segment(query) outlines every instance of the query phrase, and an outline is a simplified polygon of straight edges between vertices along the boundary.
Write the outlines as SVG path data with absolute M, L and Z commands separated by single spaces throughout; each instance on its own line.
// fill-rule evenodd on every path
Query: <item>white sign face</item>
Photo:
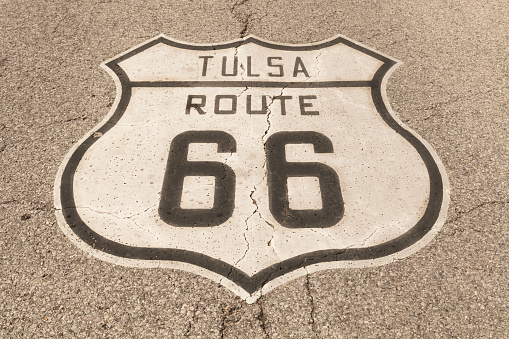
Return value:
M 271 43 L 252 37 L 216 45 L 193 45 L 159 36 L 104 63 L 104 67 L 116 81 L 118 94 L 114 106 L 103 122 L 74 146 L 62 165 L 56 181 L 55 202 L 60 226 L 75 243 L 95 256 L 118 264 L 141 267 L 166 267 L 186 270 L 214 279 L 249 301 L 291 279 L 320 269 L 379 265 L 407 256 L 422 247 L 432 239 L 444 222 L 449 199 L 447 176 L 436 154 L 424 140 L 406 127 L 391 112 L 385 97 L 385 80 L 399 62 L 343 37 L 308 45 L 286 45 Z

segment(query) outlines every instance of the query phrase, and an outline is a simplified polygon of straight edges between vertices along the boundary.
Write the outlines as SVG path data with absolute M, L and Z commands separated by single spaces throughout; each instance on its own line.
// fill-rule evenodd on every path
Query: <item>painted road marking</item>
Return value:
M 403 125 L 392 113 L 385 98 L 385 81 L 399 62 L 343 37 L 306 45 L 284 45 L 267 42 L 252 36 L 223 44 L 194 45 L 159 36 L 104 63 L 104 67 L 117 82 L 117 100 L 104 121 L 75 145 L 62 164 L 55 185 L 55 203 L 60 227 L 78 246 L 99 258 L 122 265 L 184 269 L 214 279 L 249 301 L 293 278 L 321 269 L 380 265 L 413 253 L 431 240 L 444 223 L 449 199 L 447 176 L 437 155 L 423 139 Z

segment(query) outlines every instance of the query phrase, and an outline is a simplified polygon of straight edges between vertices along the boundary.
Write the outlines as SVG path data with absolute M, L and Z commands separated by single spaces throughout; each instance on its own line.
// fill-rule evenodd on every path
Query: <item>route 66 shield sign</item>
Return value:
M 384 264 L 409 255 L 428 243 L 444 223 L 449 199 L 447 177 L 438 157 L 429 145 L 393 115 L 385 97 L 385 82 L 398 61 L 341 36 L 323 42 L 301 45 L 285 45 L 268 42 L 252 36 L 221 44 L 190 44 L 159 36 L 102 64 L 117 84 L 117 98 L 107 117 L 72 148 L 59 170 L 55 187 L 55 202 L 60 228 L 81 248 L 99 258 L 117 264 L 140 267 L 166 267 L 190 271 L 213 279 L 249 301 L 291 279 L 322 269 L 360 267 Z

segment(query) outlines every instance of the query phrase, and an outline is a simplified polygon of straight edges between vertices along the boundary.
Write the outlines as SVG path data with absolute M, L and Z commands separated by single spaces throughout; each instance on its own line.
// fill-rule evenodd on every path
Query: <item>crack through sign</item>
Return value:
M 244 221 L 246 227 L 243 236 L 247 245 L 246 249 L 241 258 L 238 259 L 232 266 L 228 274 L 220 280 L 221 284 L 225 278 L 228 279 L 233 271 L 233 267 L 238 267 L 238 265 L 242 260 L 246 258 L 250 248 L 250 244 L 247 235 L 249 231 L 249 221 L 256 215 L 258 215 L 260 219 L 272 228 L 271 238 L 267 241 L 267 245 L 270 246 L 274 254 L 280 262 L 281 258 L 273 244 L 273 240 L 275 235 L 275 225 L 265 218 L 263 216 L 259 209 L 258 202 L 255 197 L 255 194 L 261 184 L 266 181 L 267 176 L 266 167 L 266 160 L 264 156 L 264 162 L 262 166 L 264 173 L 263 177 L 259 182 L 255 184 L 249 196 L 255 208 L 253 212 Z M 276 98 L 283 96 L 285 90 L 289 85 L 283 87 L 278 95 L 271 96 L 271 100 L 268 104 L 266 108 L 267 113 L 266 118 L 267 127 L 263 132 L 262 139 L 265 150 L 265 143 L 271 129 L 272 125 L 270 118 L 272 112 L 271 110 L 271 106 L 274 102 Z M 242 70 L 241 74 L 242 80 L 246 80 L 243 77 L 245 70 L 242 63 L 240 67 Z M 246 87 L 239 96 L 250 88 Z
M 150 229 L 139 224 L 135 218 L 136 217 L 148 212 L 148 211 L 152 209 L 157 208 L 157 205 L 152 205 L 141 212 L 128 216 L 122 217 L 118 216 L 113 213 L 104 211 L 96 210 L 92 208 L 83 206 L 77 206 L 73 208 L 77 210 L 80 209 L 86 209 L 94 213 L 107 215 L 116 219 L 122 221 L 128 220 L 132 222 L 133 226 L 135 226 L 141 231 L 151 235 L 155 239 L 159 242 L 160 240 L 159 236 Z M 161 263 L 158 263 L 159 267 Z
M 151 205 L 143 210 L 143 211 L 127 216 L 119 216 L 112 212 L 107 211 L 97 210 L 87 206 L 75 206 L 74 209 L 78 210 L 79 209 L 86 209 L 92 212 L 100 214 L 104 214 L 109 215 L 117 219 L 122 220 L 131 220 L 131 219 L 147 212 L 151 209 L 153 208 L 157 208 L 158 205 Z M 67 208 L 71 208 L 73 207 L 65 207 Z M 57 209 L 60 210 L 62 209 Z
M 233 271 L 233 268 L 237 266 L 239 262 L 245 258 L 249 250 L 250 246 L 249 242 L 246 235 L 249 229 L 248 221 L 251 216 L 245 220 L 246 229 L 243 233 L 244 239 L 246 243 L 246 249 L 241 257 L 231 266 L 229 271 L 227 275 L 220 279 L 220 283 L 223 283 L 224 279 L 228 279 Z M 244 64 L 241 61 L 240 65 L 241 73 L 240 71 L 241 83 L 245 82 L 244 74 L 246 71 Z M 235 47 L 234 59 L 238 54 L 238 48 L 244 44 L 245 40 L 243 40 L 239 45 Z M 234 153 L 232 151 L 223 164 L 226 165 Z M 241 93 L 237 95 L 238 98 L 245 92 L 250 88 L 246 86 L 241 92 Z M 226 169 L 225 172 L 225 176 L 220 180 L 221 184 L 226 177 Z
M 377 228 L 370 234 L 364 239 L 362 240 L 362 244 L 354 244 L 353 246 L 357 245 L 361 245 L 361 247 L 366 247 L 369 240 L 377 233 L 382 232 L 387 229 L 396 229 L 401 232 L 403 233 L 406 231 L 399 226 L 405 222 L 401 221 L 394 224 L 387 225 L 380 227 Z M 370 246 L 376 246 L 376 242 L 375 244 L 371 244 Z
M 316 54 L 315 61 L 315 67 L 317 71 L 317 73 L 316 78 L 319 79 L 321 71 L 319 65 L 319 57 L 320 57 L 322 53 L 321 49 L 317 55 Z M 307 77 L 309 78 L 305 80 L 308 80 L 312 77 Z
M 264 161 L 262 168 L 264 169 L 264 176 L 261 181 L 254 186 L 251 195 L 250 193 L 250 198 L 251 198 L 256 207 L 255 213 L 257 212 L 262 220 L 264 220 L 268 225 L 272 227 L 272 233 L 271 238 L 267 243 L 272 249 L 277 258 L 281 261 L 281 259 L 276 250 L 272 242 L 274 238 L 275 232 L 275 226 L 263 217 L 259 211 L 259 206 L 254 198 L 254 194 L 256 191 L 258 186 L 265 182 L 267 178 L 267 169 L 266 158 L 265 156 Z M 271 101 L 267 107 L 267 118 L 266 116 L 267 127 L 262 137 L 262 141 L 264 146 L 264 150 L 265 152 L 267 138 L 272 125 L 270 120 L 271 112 L 272 114 L 271 107 L 277 97 L 282 97 L 285 89 L 290 85 L 288 84 L 282 88 L 278 96 L 271 97 Z
M 246 70 L 244 65 L 242 61 L 240 64 L 241 71 L 240 74 L 241 79 L 241 83 L 244 83 L 245 80 L 244 75 L 246 71 Z M 238 52 L 238 48 L 246 41 L 244 39 L 241 44 L 235 48 L 234 59 L 236 55 L 237 57 Z M 237 97 L 240 98 L 240 97 L 244 92 L 248 90 L 248 86 L 245 86 L 245 87 Z
M 262 167 L 264 170 L 264 175 L 261 181 L 254 185 L 253 189 L 251 192 L 250 197 L 252 201 L 256 208 L 252 215 L 248 219 L 256 214 L 268 225 L 272 228 L 272 232 L 271 239 L 267 243 L 272 249 L 272 250 L 278 259 L 281 260 L 281 258 L 278 254 L 274 245 L 272 241 L 274 238 L 276 226 L 268 221 L 260 212 L 258 203 L 254 196 L 258 188 L 262 183 L 266 181 L 267 175 L 266 156 Z M 281 90 L 279 94 L 271 97 L 271 101 L 267 106 L 267 115 L 266 117 L 267 127 L 264 132 L 262 137 L 262 141 L 265 149 L 265 143 L 269 134 L 269 132 L 272 126 L 270 119 L 271 113 L 271 106 L 274 102 L 276 98 L 283 96 L 284 90 L 290 85 L 285 85 Z
M 262 167 L 264 170 L 263 178 L 259 182 L 255 184 L 249 196 L 255 208 L 251 215 L 246 218 L 244 222 L 246 227 L 243 236 L 247 245 L 246 249 L 242 256 L 232 266 L 228 274 L 220 280 L 221 284 L 225 278 L 229 278 L 233 271 L 233 267 L 238 267 L 238 265 L 247 255 L 250 248 L 250 244 L 246 234 L 249 232 L 249 221 L 253 216 L 258 215 L 260 219 L 272 228 L 271 239 L 267 241 L 267 245 L 270 246 L 275 256 L 280 260 L 282 259 L 278 254 L 273 244 L 272 240 L 274 239 L 275 231 L 275 225 L 263 217 L 259 209 L 258 202 L 254 196 L 259 186 L 266 181 L 267 176 L 266 167 L 266 159 L 264 156 L 264 161 Z M 290 85 L 288 84 L 282 88 L 279 94 L 270 97 L 271 100 L 266 107 L 266 118 L 267 128 L 264 130 L 261 138 L 265 149 L 265 143 L 272 126 L 270 119 L 272 113 L 271 108 L 276 98 L 283 96 L 284 90 Z M 240 65 L 241 70 L 240 74 L 241 78 L 241 83 L 245 81 L 244 75 L 246 72 L 246 68 L 242 62 Z M 239 97 L 247 91 L 250 87 L 246 86 L 237 97 Z M 244 43 L 245 39 L 240 45 L 235 48 L 234 56 L 238 55 L 238 48 Z

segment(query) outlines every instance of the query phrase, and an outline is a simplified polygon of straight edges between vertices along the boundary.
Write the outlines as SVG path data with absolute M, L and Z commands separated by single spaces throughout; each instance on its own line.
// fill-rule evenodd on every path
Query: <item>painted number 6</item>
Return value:
M 236 153 L 236 140 L 229 134 L 222 131 L 189 131 L 177 135 L 173 140 L 170 146 L 170 152 L 164 177 L 159 208 L 159 216 L 166 222 L 173 225 L 185 227 L 208 226 L 216 226 L 222 224 L 231 217 L 234 209 L 236 175 L 230 167 L 220 162 L 192 161 L 187 160 L 190 143 L 216 143 L 218 153 Z M 215 176 L 215 182 L 214 200 L 212 209 L 184 209 L 180 207 L 184 180 L 185 176 Z
M 331 140 L 321 133 L 310 131 L 296 131 L 294 132 L 278 132 L 269 137 L 266 144 L 267 173 L 270 211 L 275 219 L 283 226 L 290 228 L 322 228 L 334 226 L 343 216 L 344 208 L 338 176 L 334 169 L 324 164 L 316 162 L 287 162 L 285 148 L 286 144 L 312 144 L 316 153 L 333 153 L 333 146 Z M 288 183 L 288 177 L 318 177 L 322 201 L 322 208 L 318 210 L 293 210 L 289 208 Z

